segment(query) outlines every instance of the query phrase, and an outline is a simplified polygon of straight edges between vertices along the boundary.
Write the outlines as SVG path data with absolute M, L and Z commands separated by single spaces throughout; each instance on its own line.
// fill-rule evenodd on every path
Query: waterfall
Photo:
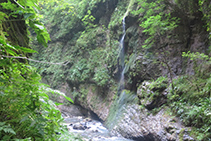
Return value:
M 120 76 L 118 89 L 117 94 L 117 96 L 112 104 L 110 108 L 108 119 L 107 118 L 106 124 L 109 130 L 111 130 L 116 126 L 118 126 L 118 122 L 121 121 L 122 117 L 124 116 L 123 114 L 128 104 L 136 102 L 135 101 L 135 99 L 136 95 L 132 95 L 129 91 L 125 90 L 125 81 L 124 74 L 126 70 L 125 63 L 125 54 L 124 41 L 126 33 L 125 26 L 125 16 L 122 21 L 123 27 L 123 33 L 121 38 L 119 42 L 119 68 Z
M 122 21 L 123 27 L 123 34 L 121 38 L 119 47 L 120 53 L 119 58 L 120 56 L 120 68 L 121 66 L 120 72 L 120 76 L 119 89 L 121 92 L 124 88 L 125 84 L 124 79 L 125 65 L 124 58 L 125 60 L 125 52 L 124 43 L 124 39 L 126 34 L 125 27 L 125 16 Z
M 116 97 L 116 98 L 112 105 L 110 109 L 109 116 L 107 122 L 107 127 L 110 129 L 112 129 L 116 124 L 119 120 L 124 110 L 124 107 L 125 101 L 127 98 L 127 96 L 123 90 L 124 90 L 125 84 L 124 76 L 125 68 L 125 56 L 124 39 L 126 34 L 125 27 L 125 16 L 122 21 L 123 25 L 123 34 L 119 42 L 119 68 L 120 76 L 118 89 L 117 93 L 118 97 Z M 129 97 L 128 99 L 130 99 Z

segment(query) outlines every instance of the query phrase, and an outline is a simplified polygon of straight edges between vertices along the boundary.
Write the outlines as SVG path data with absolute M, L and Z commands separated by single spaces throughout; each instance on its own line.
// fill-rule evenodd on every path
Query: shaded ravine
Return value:
M 113 118 L 107 119 L 106 127 L 104 125 L 97 116 L 97 115 L 93 117 L 93 113 L 91 117 L 90 114 L 89 114 L 85 116 L 81 116 L 65 117 L 65 124 L 68 128 L 71 133 L 73 133 L 80 134 L 83 138 L 84 140 L 99 141 L 134 141 L 131 139 L 127 139 L 122 137 L 120 134 L 118 135 L 111 133 L 111 129 L 118 123 L 121 118 L 121 117 L 125 110 L 127 104 L 125 103 L 131 103 L 135 100 L 135 95 L 128 94 L 124 89 L 125 89 L 125 82 L 124 78 L 125 68 L 125 54 L 124 41 L 126 33 L 125 24 L 125 16 L 122 21 L 122 23 L 123 31 L 122 36 L 119 42 L 119 60 L 120 68 L 119 72 L 120 72 L 118 88 L 117 94 L 118 96 L 114 102 L 113 109 L 114 111 L 115 109 L 115 113 L 110 112 Z

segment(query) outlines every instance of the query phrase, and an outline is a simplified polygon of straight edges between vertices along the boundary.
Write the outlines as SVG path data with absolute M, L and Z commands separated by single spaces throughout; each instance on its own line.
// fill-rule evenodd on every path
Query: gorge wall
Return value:
M 61 65 L 39 64 L 33 64 L 39 68 L 43 77 L 43 81 L 52 87 L 60 90 L 73 99 L 75 103 L 97 114 L 102 121 L 107 121 L 107 125 L 113 133 L 137 140 L 195 140 L 188 135 L 190 128 L 196 124 L 187 123 L 182 120 L 184 124 L 181 124 L 179 119 L 168 115 L 171 112 L 178 116 L 183 116 L 177 114 L 179 110 L 172 108 L 172 111 L 168 111 L 171 107 L 175 107 L 185 92 L 180 89 L 178 80 L 186 80 L 183 76 L 191 76 L 187 80 L 190 87 L 194 86 L 192 81 L 197 80 L 192 78 L 199 74 L 196 70 L 197 64 L 206 64 L 203 59 L 194 60 L 183 56 L 183 52 L 199 52 L 208 55 L 209 49 L 209 33 L 206 27 L 206 22 L 203 11 L 200 10 L 200 6 L 197 1 L 191 2 L 169 1 L 159 1 L 164 11 L 162 19 L 170 12 L 171 17 L 177 17 L 174 21 L 169 20 L 166 29 L 157 20 L 158 26 L 151 24 L 155 31 L 153 35 L 146 31 L 140 24 L 143 24 L 149 9 L 144 12 L 137 12 L 143 6 L 140 1 L 132 0 L 113 0 L 85 1 L 75 2 L 74 12 L 70 13 L 63 11 L 54 12 L 53 16 L 48 13 L 53 13 L 51 8 L 47 14 L 44 10 L 45 22 L 52 39 L 47 48 L 35 45 L 40 54 L 33 55 L 37 60 L 51 62 L 65 62 Z M 124 43 L 125 47 L 125 63 L 126 67 L 125 76 L 125 88 L 126 96 L 118 93 L 118 83 L 120 79 L 119 41 L 122 35 L 122 20 L 125 16 L 126 26 L 126 34 Z M 208 76 L 209 69 L 209 65 L 203 65 L 205 69 L 201 69 L 200 73 Z M 152 36 L 153 36 L 153 44 L 145 42 Z M 176 26 L 172 29 L 168 28 L 172 23 L 176 21 Z M 151 16 L 159 14 L 159 10 L 155 11 Z M 177 101 L 176 105 L 167 104 L 175 101 Z M 113 116 L 117 116 L 119 121 L 115 121 Z M 191 123 L 194 119 L 188 119 Z M 205 81 L 202 86 L 206 86 Z M 157 110 L 155 115 L 152 113 Z M 118 124 L 113 125 L 114 122 Z M 117 111 L 121 109 L 121 112 Z

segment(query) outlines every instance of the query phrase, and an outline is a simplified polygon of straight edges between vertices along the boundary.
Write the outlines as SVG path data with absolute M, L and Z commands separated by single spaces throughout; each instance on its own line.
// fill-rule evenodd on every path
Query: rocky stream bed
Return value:
M 119 119 L 111 131 L 107 129 L 103 121 L 95 114 L 91 111 L 88 111 L 80 106 L 76 105 L 72 105 L 68 106 L 61 105 L 58 107 L 62 113 L 62 115 L 64 118 L 64 124 L 68 127 L 69 132 L 80 136 L 83 140 L 88 141 L 180 141 L 180 139 L 184 141 L 191 141 L 195 140 L 188 135 L 188 128 L 184 128 L 175 118 L 170 118 L 165 114 L 163 109 L 155 115 L 150 114 L 148 115 L 146 110 L 140 110 L 134 103 L 133 105 L 127 106 L 127 108 L 123 114 L 123 118 Z
M 62 114 L 63 112 L 62 116 L 64 117 L 64 125 L 66 125 L 70 133 L 76 134 L 82 137 L 83 140 L 88 141 L 132 141 L 134 140 L 127 139 L 120 136 L 115 136 L 110 133 L 108 129 L 104 126 L 102 121 L 98 118 L 93 113 L 88 115 L 85 114 L 80 111 L 80 107 L 73 105 L 68 108 L 74 110 L 74 112 L 70 113 L 64 112 L 63 110 Z
M 85 141 L 131 141 L 133 140 L 123 138 L 123 137 L 112 136 L 108 130 L 108 129 L 104 127 L 104 126 L 100 121 L 91 119 L 89 118 L 87 118 L 79 116 L 77 117 L 71 117 L 73 118 L 67 117 L 65 119 L 65 126 L 66 124 L 70 132 L 75 134 L 79 134 Z

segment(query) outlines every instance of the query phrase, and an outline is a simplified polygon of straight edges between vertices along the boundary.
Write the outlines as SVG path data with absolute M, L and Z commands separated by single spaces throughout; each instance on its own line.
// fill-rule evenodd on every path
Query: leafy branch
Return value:
M 20 59 L 24 59 L 35 62 L 48 64 L 57 65 L 66 65 L 70 62 L 68 61 L 61 62 L 59 63 L 55 63 L 42 61 L 31 59 L 26 57 L 16 56 L 10 56 L 0 55 L 0 57 L 13 58 Z

